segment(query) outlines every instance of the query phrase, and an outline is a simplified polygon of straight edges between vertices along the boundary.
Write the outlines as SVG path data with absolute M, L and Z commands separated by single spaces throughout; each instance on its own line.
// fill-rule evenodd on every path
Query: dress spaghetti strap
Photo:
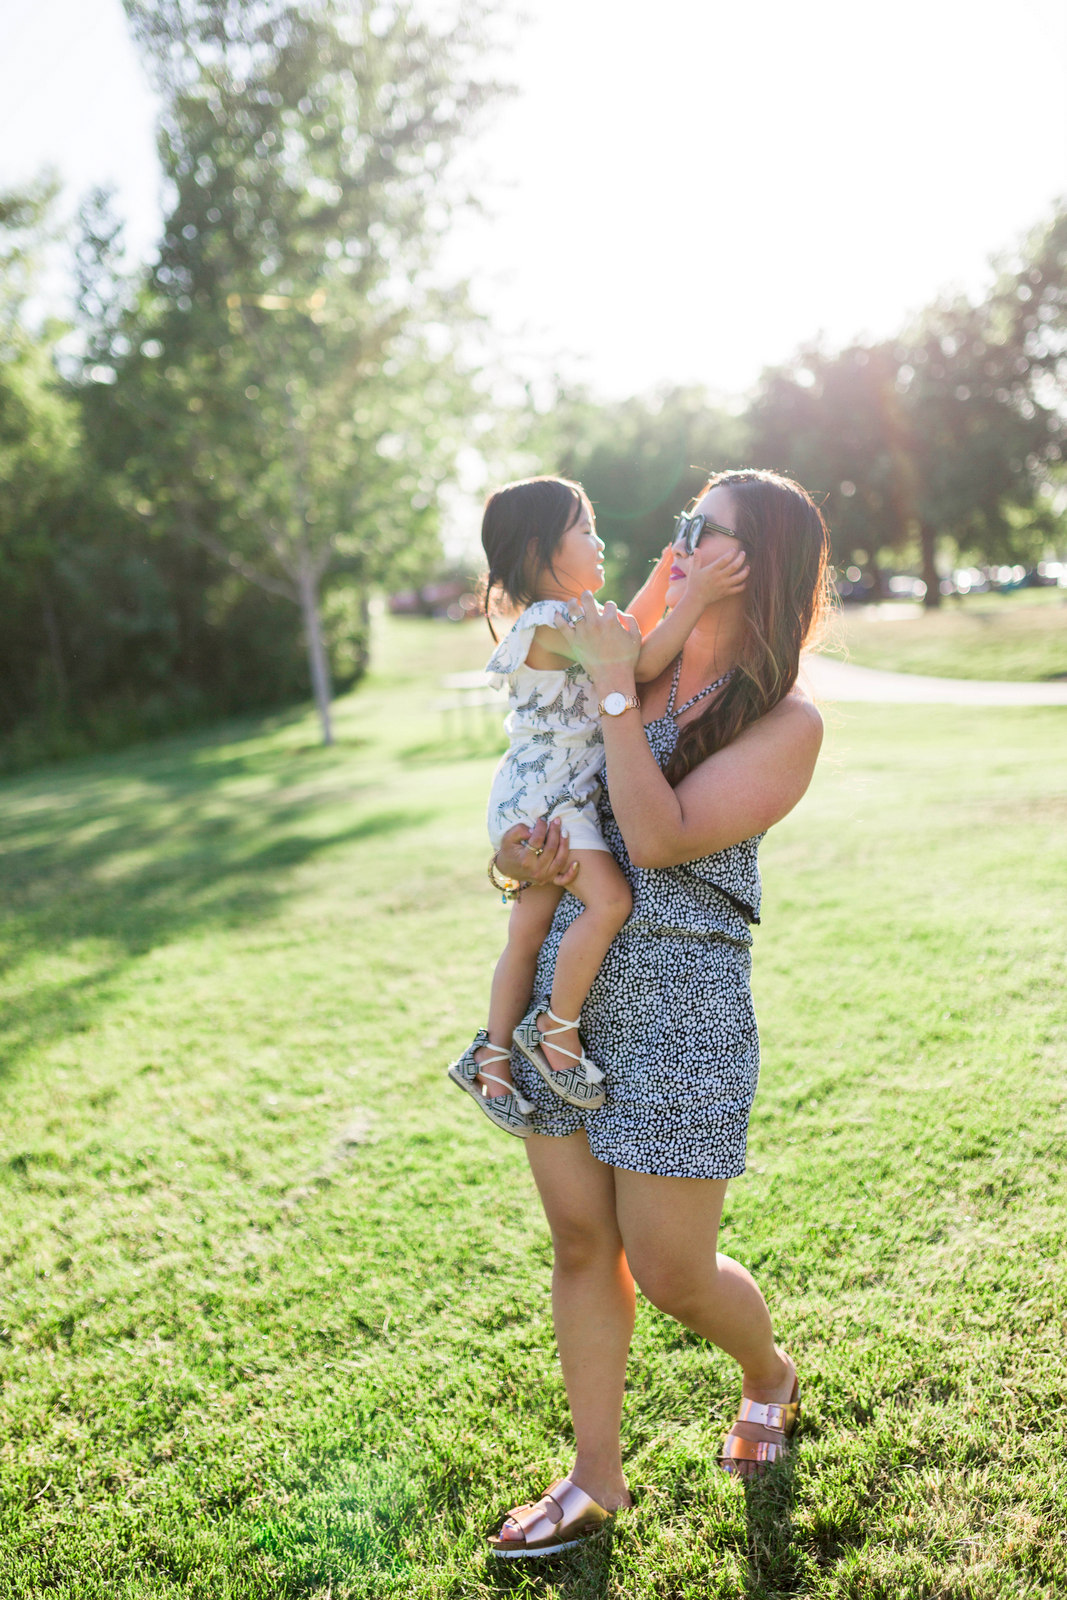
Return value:
M 680 657 L 675 673 L 667 712 L 676 720 L 690 708 L 722 686 L 733 676 L 734 668 L 729 670 L 689 699 L 677 710 L 672 709 L 681 665 Z
M 674 706 L 682 662 L 681 653 L 676 660 L 665 716 L 675 716 Z

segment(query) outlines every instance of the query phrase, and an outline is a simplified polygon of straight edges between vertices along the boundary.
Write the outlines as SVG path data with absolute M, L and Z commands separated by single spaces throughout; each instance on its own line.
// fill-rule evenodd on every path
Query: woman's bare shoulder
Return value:
M 808 695 L 797 685 L 754 725 L 752 729 L 761 729 L 773 734 L 776 739 L 785 738 L 798 746 L 810 748 L 817 753 L 823 737 L 823 719 L 817 707 Z

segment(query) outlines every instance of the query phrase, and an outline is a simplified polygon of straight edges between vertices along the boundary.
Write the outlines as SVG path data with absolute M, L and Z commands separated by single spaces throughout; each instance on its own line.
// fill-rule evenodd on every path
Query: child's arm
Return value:
M 680 652 L 690 632 L 708 605 L 742 590 L 748 576 L 747 560 L 744 550 L 739 547 L 702 566 L 694 565 L 690 568 L 683 596 L 670 614 L 657 624 L 644 639 L 635 669 L 637 682 L 649 682 L 660 676 Z
M 536 670 L 557 670 L 568 666 L 577 659 L 571 634 L 564 628 L 558 628 L 554 625 L 539 625 L 536 630 L 526 658 L 527 664 Z
M 661 554 L 645 582 L 630 601 L 626 611 L 636 619 L 643 639 L 648 635 L 663 616 L 671 566 L 674 559 L 672 547 L 668 545 Z

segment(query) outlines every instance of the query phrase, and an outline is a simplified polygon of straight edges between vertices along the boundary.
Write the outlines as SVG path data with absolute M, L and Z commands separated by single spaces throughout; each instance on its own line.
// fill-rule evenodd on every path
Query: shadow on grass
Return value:
M 323 749 L 304 755 L 285 747 L 215 751 L 208 744 L 174 740 L 153 754 L 128 754 L 81 764 L 80 774 L 57 770 L 6 786 L 0 821 L 0 899 L 5 911 L 0 977 L 20 966 L 27 952 L 57 958 L 48 981 L 10 997 L 0 1014 L 0 1072 L 30 1045 L 89 1027 L 97 1004 L 129 961 L 204 926 L 241 926 L 268 917 L 289 891 L 292 874 L 323 852 L 399 832 L 427 821 L 426 810 L 382 809 L 351 819 L 379 787 Z M 65 974 L 62 963 L 73 950 L 78 971 Z
M 765 1476 L 744 1482 L 748 1570 L 745 1577 L 744 1594 L 754 1600 L 767 1600 L 799 1591 L 800 1577 L 793 1556 L 793 1509 L 795 1502 L 795 1456 L 793 1452 Z
M 478 760 L 502 756 L 506 747 L 496 732 L 492 737 L 480 740 L 469 739 L 453 743 L 443 739 L 434 739 L 405 747 L 398 753 L 401 760 L 415 763 L 452 762 Z
M 577 1549 L 535 1559 L 486 1556 L 485 1564 L 487 1584 L 497 1595 L 520 1594 L 534 1596 L 571 1597 L 575 1600 L 605 1600 L 609 1596 L 619 1594 L 617 1574 L 613 1569 L 614 1529 L 608 1529 Z

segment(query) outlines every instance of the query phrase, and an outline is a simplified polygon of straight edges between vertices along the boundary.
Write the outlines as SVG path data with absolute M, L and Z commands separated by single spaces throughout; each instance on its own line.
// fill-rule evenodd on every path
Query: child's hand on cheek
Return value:
M 743 591 L 749 574 L 747 556 L 743 548 L 725 550 L 721 555 L 704 564 L 693 563 L 687 576 L 685 598 L 694 600 L 703 607 Z

